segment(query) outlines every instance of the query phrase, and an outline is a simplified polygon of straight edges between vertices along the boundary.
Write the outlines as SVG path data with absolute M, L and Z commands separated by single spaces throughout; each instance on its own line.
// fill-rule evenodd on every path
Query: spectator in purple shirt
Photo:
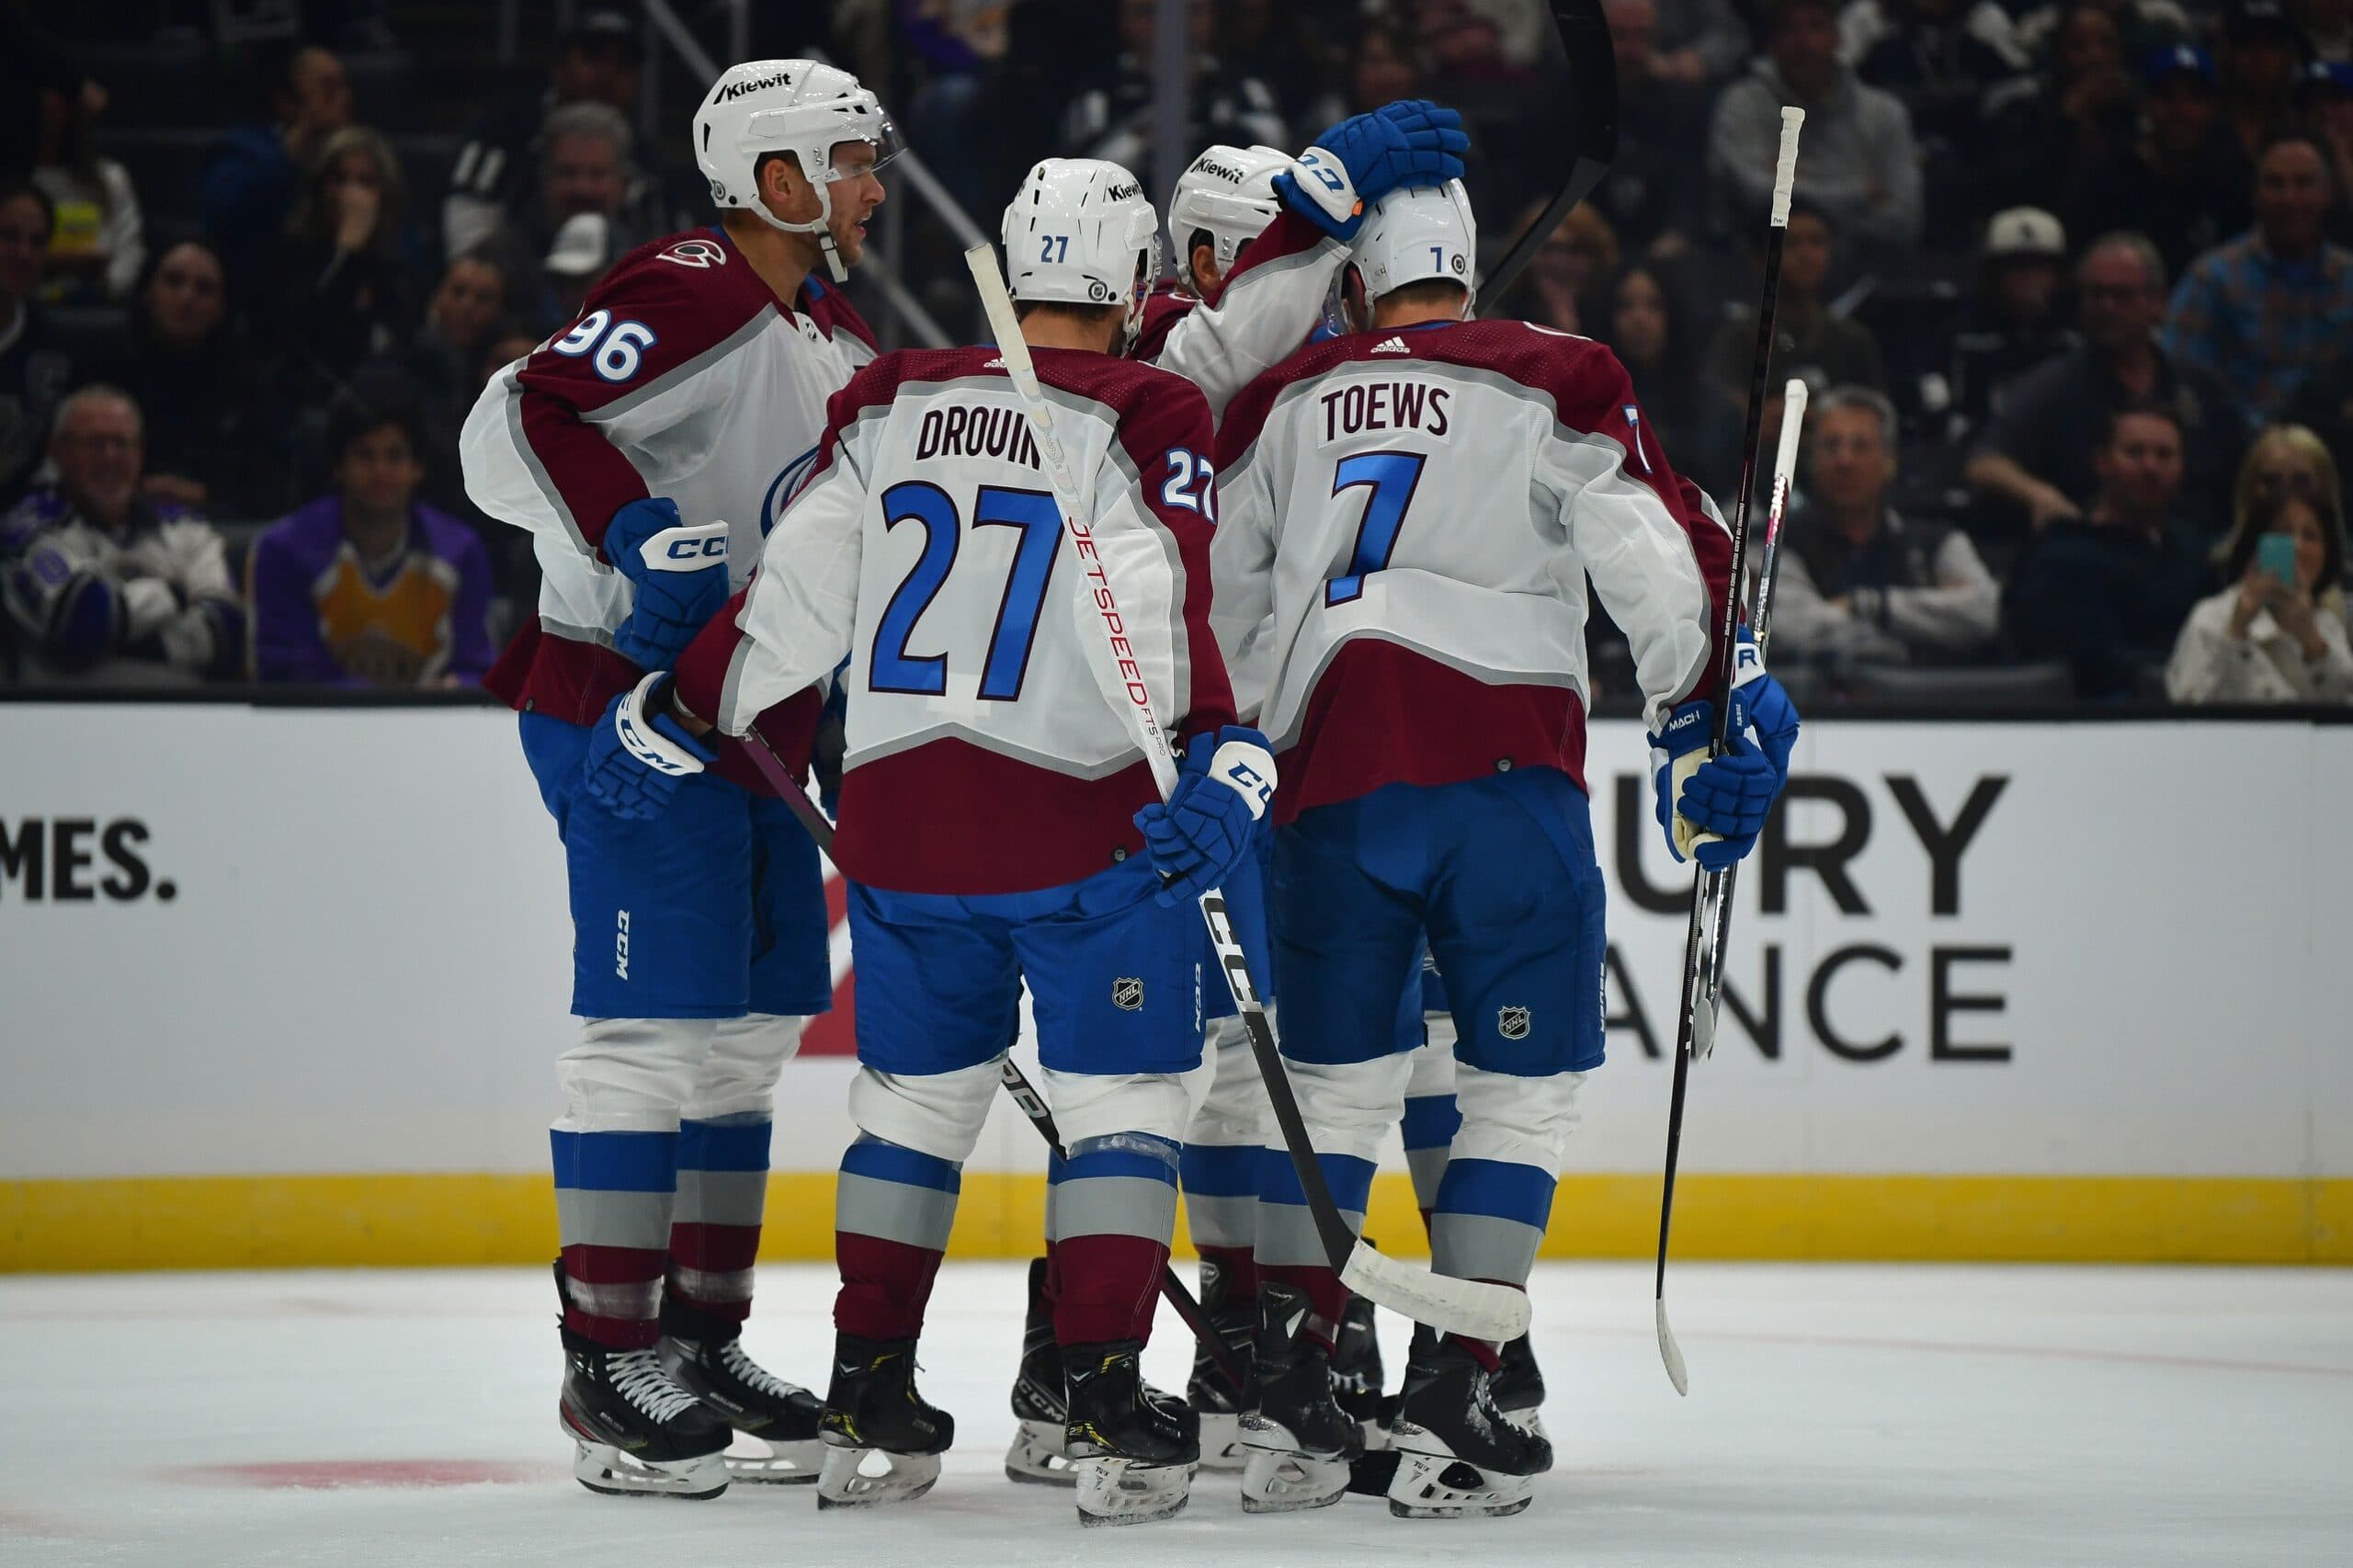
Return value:
M 255 674 L 262 681 L 414 687 L 475 684 L 493 659 L 486 620 L 491 586 L 490 562 L 480 539 L 464 523 L 414 499 L 423 477 L 421 422 L 405 407 L 352 403 L 337 408 L 331 433 L 335 491 L 281 519 L 257 537 L 248 562 Z

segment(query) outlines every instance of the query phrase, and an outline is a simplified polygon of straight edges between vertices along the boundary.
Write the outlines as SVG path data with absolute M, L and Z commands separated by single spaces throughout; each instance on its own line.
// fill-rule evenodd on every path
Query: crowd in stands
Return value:
M 1602 339 L 1618 352 L 1670 458 L 1730 509 L 1738 487 L 1768 200 L 1783 103 L 1809 115 L 1780 277 L 1773 383 L 1801 376 L 1812 392 L 1798 495 L 1783 535 L 1773 663 L 1817 702 L 1859 699 L 2353 703 L 2342 475 L 2353 436 L 2353 0 L 1606 0 L 1620 79 L 1620 139 L 1609 178 L 1548 241 L 1498 312 Z M 301 6 L 310 35 L 207 46 L 252 81 L 251 118 L 213 126 L 187 180 L 134 178 L 103 66 L 84 64 L 42 7 L 0 4 L 0 682 L 263 682 L 403 687 L 471 685 L 537 586 L 527 539 L 474 513 L 459 476 L 457 432 L 486 380 L 569 321 L 603 270 L 639 243 L 709 217 L 676 128 L 645 131 L 645 25 L 633 12 L 573 6 L 542 72 L 472 105 L 452 157 L 430 160 L 367 121 L 354 68 L 405 19 L 400 4 Z M 1469 177 L 1491 264 L 1559 186 L 1574 127 L 1542 0 L 1190 0 L 1188 138 L 1299 148 L 1335 119 L 1406 95 L 1460 106 L 1474 136 Z M 1155 0 L 815 0 L 754 11 L 756 53 L 828 52 L 878 88 L 926 162 L 984 230 L 1029 163 L 1046 152 L 1153 165 Z M 910 201 L 900 273 L 944 322 L 972 319 L 949 231 Z M 1599 695 L 1631 696 L 1606 622 L 1595 629 Z M 1783 412 L 1777 392 L 1762 411 L 1768 454 Z

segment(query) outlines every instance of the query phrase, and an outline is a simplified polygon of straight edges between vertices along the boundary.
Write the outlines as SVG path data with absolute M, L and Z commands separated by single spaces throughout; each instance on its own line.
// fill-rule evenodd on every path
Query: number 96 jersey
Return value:
M 1731 536 L 1705 497 L 1673 472 L 1616 357 L 1590 340 L 1513 321 L 1442 323 L 1354 334 L 1307 348 L 1256 380 L 1231 404 L 1221 435 L 1223 517 L 1214 542 L 1217 633 L 1233 666 L 1238 699 L 1283 755 L 1276 817 L 1368 794 L 1391 781 L 1436 786 L 1534 765 L 1583 779 L 1587 579 L 1630 639 L 1654 728 L 1669 706 L 1703 689 L 1730 568 Z
M 740 733 L 763 711 L 838 669 L 848 700 L 835 860 L 851 878 L 877 889 L 962 895 L 1029 891 L 1080 881 L 1142 851 L 1131 813 L 1155 797 L 1148 767 L 1096 675 L 1108 661 L 1092 563 L 1063 540 L 1063 520 L 1021 400 L 993 348 L 888 354 L 858 373 L 829 405 L 826 436 L 811 479 L 770 532 L 758 572 L 738 608 L 716 619 L 678 663 L 679 699 L 730 733 Z M 1123 621 L 1130 656 L 1120 678 L 1142 680 L 1165 727 L 1178 735 L 1233 722 L 1232 691 L 1209 623 L 1209 542 L 1217 507 L 1209 409 L 1201 392 L 1175 375 L 1107 355 L 1039 348 L 1034 356 L 1092 545 Z

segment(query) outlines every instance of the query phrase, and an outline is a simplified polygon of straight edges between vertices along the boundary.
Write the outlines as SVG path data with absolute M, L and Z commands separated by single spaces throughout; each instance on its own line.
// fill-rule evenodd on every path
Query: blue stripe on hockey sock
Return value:
M 1343 1212 L 1362 1213 L 1368 1207 L 1370 1189 L 1376 1168 L 1374 1161 L 1347 1155 L 1325 1153 L 1316 1157 L 1336 1207 Z M 1262 1202 L 1304 1206 L 1307 1200 L 1287 1151 L 1278 1148 L 1262 1152 L 1259 1195 Z
M 674 1133 L 647 1131 L 577 1132 L 551 1130 L 551 1142 L 556 1187 L 571 1189 L 669 1193 L 675 1189 L 679 1136 Z
M 961 1191 L 961 1175 L 957 1165 L 902 1146 L 862 1136 L 844 1152 L 839 1168 L 845 1173 L 953 1194 Z
M 769 1168 L 772 1123 L 765 1118 L 752 1121 L 709 1121 L 688 1119 L 681 1121 L 677 1162 L 680 1169 L 731 1172 L 765 1172 Z
M 1539 1166 L 1498 1161 L 1458 1157 L 1450 1161 L 1439 1187 L 1435 1209 L 1438 1213 L 1474 1214 L 1506 1220 L 1540 1230 L 1546 1226 L 1554 1187 L 1553 1175 Z
M 1409 1151 L 1449 1146 L 1462 1121 L 1452 1093 L 1440 1096 L 1411 1096 L 1404 1098 L 1401 1130 L 1404 1145 Z
M 1172 1187 L 1177 1185 L 1176 1147 L 1172 1142 L 1150 1138 L 1149 1142 L 1165 1149 L 1164 1153 L 1136 1147 L 1108 1147 L 1083 1144 L 1049 1172 L 1050 1186 L 1075 1180 L 1125 1177 L 1155 1180 Z M 1145 1135 L 1129 1135 L 1140 1139 Z
M 1255 1197 L 1258 1191 L 1261 1148 L 1257 1145 L 1187 1145 L 1179 1157 L 1182 1185 L 1187 1193 L 1205 1197 Z

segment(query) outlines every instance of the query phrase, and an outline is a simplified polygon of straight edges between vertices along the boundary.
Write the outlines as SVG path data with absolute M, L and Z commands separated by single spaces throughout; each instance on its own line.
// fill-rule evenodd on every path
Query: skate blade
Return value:
M 1199 1416 L 1200 1471 L 1225 1473 L 1239 1472 L 1245 1469 L 1250 1450 L 1241 1441 L 1239 1415 L 1205 1414 Z
M 600 1494 L 617 1496 L 675 1496 L 695 1501 L 714 1498 L 728 1489 L 730 1476 L 722 1456 L 716 1453 L 684 1460 L 659 1463 L 637 1460 L 613 1445 L 584 1441 L 574 1433 L 575 1445 L 574 1474 L 583 1486 Z
M 1066 1451 L 1064 1425 L 1022 1418 L 1006 1457 L 1005 1469 L 1008 1480 L 1023 1484 L 1065 1486 L 1074 1483 L 1074 1470 Z
M 1508 1517 L 1525 1511 L 1532 1501 L 1533 1477 L 1487 1471 L 1449 1453 L 1424 1452 L 1400 1449 L 1397 1470 L 1387 1493 L 1391 1514 L 1402 1518 L 1447 1518 L 1474 1517 Z
M 1254 1449 L 1248 1452 L 1241 1481 L 1241 1501 L 1245 1513 L 1258 1514 L 1302 1511 L 1333 1506 L 1347 1493 L 1353 1467 L 1346 1459 L 1322 1459 L 1293 1453 Z
M 748 1451 L 729 1450 L 723 1456 L 731 1481 L 765 1485 L 810 1485 L 818 1482 L 825 1453 L 824 1446 L 815 1438 L 790 1441 L 766 1439 L 756 1435 L 738 1432 L 735 1442 L 753 1446 Z
M 1188 1505 L 1192 1465 L 1147 1465 L 1122 1459 L 1087 1458 L 1074 1462 L 1072 1469 L 1079 1522 L 1086 1527 L 1120 1527 L 1154 1522 L 1174 1517 Z
M 928 1493 L 938 1479 L 941 1466 L 938 1455 L 902 1455 L 873 1449 L 827 1446 L 817 1484 L 819 1509 L 873 1507 L 915 1501 Z

